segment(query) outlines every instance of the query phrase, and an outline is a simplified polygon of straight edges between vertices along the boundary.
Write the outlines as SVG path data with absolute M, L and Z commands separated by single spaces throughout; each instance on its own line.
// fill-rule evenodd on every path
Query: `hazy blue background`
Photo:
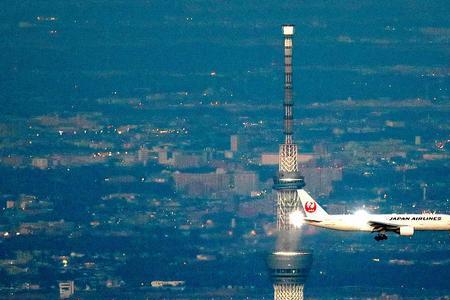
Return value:
M 275 102 L 281 97 L 282 75 L 280 71 L 280 24 L 295 23 L 297 32 L 295 39 L 295 83 L 298 100 L 309 102 L 322 102 L 334 99 L 359 98 L 405 98 L 430 95 L 436 86 L 448 86 L 448 79 L 420 77 L 425 67 L 448 68 L 449 54 L 450 6 L 447 1 L 304 1 L 281 2 L 274 1 L 111 1 L 7 1 L 0 5 L 0 60 L 1 66 L 0 85 L 2 108 L 9 112 L 29 113 L 57 105 L 78 104 L 81 98 L 92 99 L 114 93 L 125 96 L 174 91 L 201 92 L 209 87 L 219 89 L 228 101 Z M 219 74 L 212 80 L 208 75 L 212 70 Z M 56 17 L 56 21 L 40 19 L 38 17 Z

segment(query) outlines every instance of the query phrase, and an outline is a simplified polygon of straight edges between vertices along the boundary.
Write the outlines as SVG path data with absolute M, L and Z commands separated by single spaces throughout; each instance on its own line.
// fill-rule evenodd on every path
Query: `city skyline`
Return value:
M 410 238 L 393 236 L 375 245 L 371 234 L 333 232 L 304 226 L 300 245 L 279 233 L 293 229 L 288 214 L 302 207 L 289 205 L 289 188 L 284 179 L 306 184 L 305 189 L 331 214 L 350 214 L 362 208 L 372 213 L 418 213 L 431 210 L 450 213 L 450 151 L 448 43 L 450 36 L 449 5 L 444 1 L 383 3 L 375 1 L 352 2 L 276 3 L 269 1 L 254 3 L 202 1 L 193 2 L 137 1 L 105 1 L 69 2 L 24 0 L 0 4 L 1 59 L 0 108 L 0 299 L 51 299 L 73 297 L 81 299 L 273 299 L 273 278 L 281 276 L 291 262 L 299 266 L 299 281 L 305 281 L 304 271 L 312 264 L 304 294 L 306 299 L 433 299 L 450 297 L 450 241 L 448 232 L 417 233 Z M 292 46 L 280 33 L 281 24 L 295 24 L 294 64 L 283 45 Z M 315 257 L 296 255 L 292 262 L 276 252 L 310 253 L 313 248 Z M 285 154 L 285 165 L 279 165 L 279 154 Z M 291 99 L 296 101 L 293 115 Z

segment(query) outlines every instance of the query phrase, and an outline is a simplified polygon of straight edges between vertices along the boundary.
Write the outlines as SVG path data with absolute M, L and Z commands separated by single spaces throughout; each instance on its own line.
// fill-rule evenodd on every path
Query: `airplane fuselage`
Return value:
M 392 232 L 396 228 L 404 226 L 412 227 L 416 230 L 450 230 L 450 215 L 440 214 L 373 214 L 362 217 L 354 215 L 328 215 L 322 220 L 318 221 L 305 218 L 305 223 L 315 226 L 331 229 L 349 231 L 367 231 L 371 232 L 376 231 L 376 223 L 387 224 L 392 227 Z M 390 231 L 389 229 L 385 231 Z

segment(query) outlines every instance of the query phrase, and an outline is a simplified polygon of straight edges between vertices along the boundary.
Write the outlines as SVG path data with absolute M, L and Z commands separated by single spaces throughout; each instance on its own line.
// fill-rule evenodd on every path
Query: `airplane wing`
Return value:
M 304 217 L 304 220 L 307 221 L 314 223 L 320 223 L 323 221 L 321 220 L 316 220 L 318 219 Z
M 370 225 L 373 227 L 373 231 L 376 232 L 383 231 L 381 230 L 388 231 L 397 231 L 402 226 L 400 225 L 386 222 L 374 221 L 369 220 L 368 223 Z

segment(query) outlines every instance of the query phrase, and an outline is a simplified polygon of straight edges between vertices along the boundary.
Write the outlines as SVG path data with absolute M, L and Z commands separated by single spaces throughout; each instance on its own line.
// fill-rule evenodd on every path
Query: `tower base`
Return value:
M 303 300 L 303 291 L 304 285 L 296 284 L 275 284 L 273 285 L 274 289 L 274 300 Z

